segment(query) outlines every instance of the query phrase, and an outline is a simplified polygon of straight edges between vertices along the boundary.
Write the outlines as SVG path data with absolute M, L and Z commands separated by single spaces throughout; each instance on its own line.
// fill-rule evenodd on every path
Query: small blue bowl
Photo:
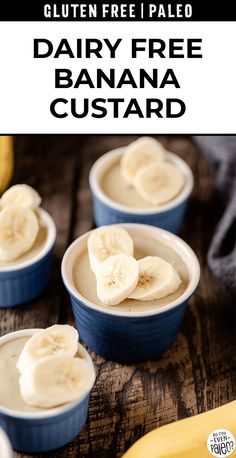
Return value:
M 62 277 L 71 299 L 72 307 L 77 327 L 81 338 L 89 348 L 105 358 L 123 363 L 138 362 L 160 357 L 163 353 L 173 342 L 177 337 L 186 306 L 188 300 L 196 288 L 199 280 L 200 272 L 199 262 L 191 248 L 182 240 L 174 234 L 152 226 L 137 224 L 123 224 L 119 226 L 127 230 L 132 237 L 147 237 L 173 250 L 182 259 L 186 274 L 186 289 L 179 297 L 166 305 L 159 306 L 142 311 L 135 310 L 125 311 L 116 307 L 102 305 L 90 301 L 79 293 L 74 284 L 73 277 L 73 267 L 75 262 L 79 262 L 78 256 L 86 250 L 87 242 L 90 233 L 85 234 L 73 242 L 67 250 L 62 260 Z
M 174 164 L 182 173 L 185 177 L 185 184 L 178 196 L 168 203 L 157 207 L 139 208 L 130 207 L 116 202 L 107 196 L 104 192 L 101 185 L 102 179 L 107 170 L 121 159 L 124 152 L 125 148 L 121 147 L 105 154 L 97 160 L 91 169 L 89 178 L 90 186 L 93 198 L 93 205 L 94 219 L 96 226 L 106 225 L 120 223 L 129 223 L 129 222 L 153 225 L 177 234 L 180 231 L 188 201 L 193 187 L 193 177 L 191 169 L 184 161 L 174 154 L 170 152 L 166 153 L 167 160 Z
M 26 412 L 14 410 L 0 405 L 0 425 L 8 436 L 13 448 L 18 451 L 25 453 L 40 453 L 48 451 L 64 446 L 75 438 L 81 431 L 86 423 L 90 394 L 95 381 L 95 370 L 91 359 L 88 353 L 83 346 L 79 344 L 79 352 L 84 356 L 91 367 L 94 375 L 85 393 L 76 401 L 56 408 L 44 410 L 37 412 Z M 29 329 L 27 330 L 22 330 L 10 333 L 0 338 L 0 346 L 11 340 L 21 337 L 30 336 L 39 330 L 37 329 Z
M 0 308 L 17 306 L 32 300 L 39 296 L 44 290 L 48 284 L 51 274 L 52 255 L 56 237 L 56 227 L 50 215 L 44 209 L 38 209 L 38 212 L 41 223 L 43 225 L 47 228 L 47 238 L 41 251 L 37 255 L 30 259 L 25 261 L 17 261 L 12 265 L 0 266 Z

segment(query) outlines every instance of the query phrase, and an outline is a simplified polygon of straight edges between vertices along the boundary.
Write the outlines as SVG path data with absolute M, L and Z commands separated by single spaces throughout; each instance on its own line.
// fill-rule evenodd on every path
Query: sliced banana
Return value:
M 97 229 L 93 230 L 89 238 L 87 243 L 89 260 L 91 269 L 95 275 L 97 275 L 103 262 L 110 256 L 119 254 L 123 253 L 132 256 L 134 248 L 132 239 L 126 230 L 120 227 L 114 226 L 104 226 Z
M 135 178 L 135 188 L 142 198 L 148 202 L 153 205 L 160 205 L 165 203 L 177 196 L 184 184 L 184 177 L 182 173 L 173 165 L 167 162 L 161 162 L 157 164 L 152 164 L 139 170 Z
M 159 257 L 153 256 L 148 256 L 138 261 L 139 269 L 139 279 L 136 288 L 129 297 L 133 299 L 144 301 L 147 300 L 161 299 L 171 294 L 176 291 L 179 287 L 181 283 L 180 277 L 178 273 L 171 264 Z
M 115 256 L 111 256 L 104 261 L 97 277 L 97 297 L 106 305 L 117 305 L 129 296 L 136 286 L 139 278 L 139 269 L 137 261 L 132 256 L 121 254 Z
M 73 327 L 69 325 L 59 325 L 57 324 L 40 331 L 35 334 L 28 340 L 24 346 L 17 363 L 17 368 L 21 374 L 24 371 L 34 363 L 42 358 L 56 354 L 60 354 L 64 353 L 73 357 L 76 353 L 78 348 L 78 342 L 79 336 L 77 330 Z
M 2 209 L 7 207 L 11 205 L 21 205 L 21 206 L 33 209 L 37 208 L 41 203 L 41 198 L 37 191 L 30 186 L 25 184 L 18 184 L 11 187 L 6 191 L 5 191 L 0 200 L 0 205 Z
M 0 260 L 7 262 L 17 259 L 21 255 L 30 250 L 36 239 L 39 229 L 39 223 L 36 215 L 33 210 L 17 205 L 14 205 L 7 207 L 0 212 Z
M 142 137 L 128 145 L 125 151 L 121 160 L 121 173 L 123 177 L 129 184 L 133 185 L 137 172 L 142 168 L 148 165 L 157 163 L 163 159 L 165 154 L 165 150 L 162 144 L 153 138 L 151 137 Z
M 32 406 L 44 408 L 50 408 L 76 400 L 86 391 L 91 379 L 91 370 L 88 364 L 85 360 L 71 356 L 65 353 L 48 356 L 35 362 L 27 368 L 21 375 L 19 379 L 20 389 L 22 397 L 26 403 Z

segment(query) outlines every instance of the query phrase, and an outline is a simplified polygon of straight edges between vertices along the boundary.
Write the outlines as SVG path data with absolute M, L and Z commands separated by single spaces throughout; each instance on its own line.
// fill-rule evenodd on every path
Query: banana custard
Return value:
M 0 267 L 15 265 L 33 258 L 43 249 L 47 239 L 47 227 L 37 211 L 41 203 L 41 198 L 37 192 L 32 187 L 25 184 L 19 184 L 11 187 L 3 194 L 0 200 Z
M 101 179 L 101 188 L 105 195 L 117 203 L 134 208 L 142 208 L 159 207 L 170 202 L 179 195 L 185 184 L 185 178 L 183 174 L 168 156 L 168 152 L 160 142 L 150 137 L 142 137 L 128 145 L 125 149 L 121 159 L 112 164 L 104 173 Z
M 35 412 L 63 405 L 79 399 L 86 391 L 94 377 L 94 373 L 92 368 L 85 356 L 81 354 L 78 341 L 79 337 L 77 330 L 69 325 L 54 325 L 50 327 L 42 330 L 38 330 L 30 337 L 20 337 L 9 341 L 0 346 L 0 405 L 19 411 Z
M 73 282 L 78 292 L 90 301 L 105 306 L 111 306 L 120 310 L 131 311 L 144 311 L 157 308 L 170 303 L 182 295 L 188 285 L 188 269 L 182 258 L 172 247 L 142 235 L 131 237 L 128 231 L 121 227 L 112 225 L 98 228 L 92 231 L 87 242 L 87 248 L 78 254 L 73 266 Z

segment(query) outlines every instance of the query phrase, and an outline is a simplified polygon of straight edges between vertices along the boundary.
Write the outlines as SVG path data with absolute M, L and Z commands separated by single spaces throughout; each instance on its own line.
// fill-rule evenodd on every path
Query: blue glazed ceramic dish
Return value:
M 156 207 L 142 208 L 132 208 L 118 203 L 109 198 L 104 192 L 101 186 L 102 177 L 109 168 L 120 160 L 125 148 L 121 147 L 105 154 L 96 161 L 91 170 L 89 180 L 93 198 L 93 203 L 94 219 L 96 226 L 120 223 L 129 223 L 129 222 L 153 225 L 167 230 L 174 233 L 178 233 L 181 227 L 187 205 L 193 186 L 193 176 L 190 168 L 184 161 L 174 154 L 167 152 L 168 159 L 182 172 L 185 177 L 185 186 L 176 198 L 167 204 Z
M 35 257 L 23 262 L 15 262 L 14 265 L 0 267 L 0 307 L 13 307 L 30 301 L 36 298 L 44 291 L 50 279 L 53 250 L 56 237 L 56 227 L 50 215 L 44 209 L 38 209 L 39 216 L 43 223 L 47 228 L 47 239 L 41 251 Z
M 56 408 L 44 410 L 41 412 L 26 412 L 13 410 L 0 405 L 0 425 L 8 436 L 13 448 L 18 451 L 26 453 L 40 453 L 48 451 L 64 446 L 76 437 L 84 427 L 87 417 L 90 394 L 95 381 L 95 370 L 91 359 L 88 353 L 83 346 L 79 344 L 79 351 L 90 365 L 94 373 L 94 377 L 84 394 L 77 401 Z M 38 329 L 29 329 L 14 332 L 6 335 L 0 338 L 0 345 L 20 337 L 33 335 Z
M 87 242 L 90 233 L 85 234 L 73 242 L 64 255 L 62 263 L 62 277 L 70 296 L 75 319 L 81 338 L 91 350 L 108 359 L 126 363 L 143 361 L 160 357 L 163 353 L 173 342 L 177 337 L 184 314 L 187 302 L 196 288 L 199 281 L 200 271 L 199 263 L 193 251 L 185 242 L 175 235 L 161 229 L 152 226 L 136 224 L 122 224 L 121 226 L 127 230 L 132 237 L 144 236 L 173 249 L 183 261 L 185 265 L 188 279 L 184 292 L 175 300 L 165 305 L 140 311 L 136 309 L 129 311 L 107 306 L 92 302 L 80 294 L 75 286 L 73 278 L 73 264 L 79 261 L 78 255 L 86 250 Z

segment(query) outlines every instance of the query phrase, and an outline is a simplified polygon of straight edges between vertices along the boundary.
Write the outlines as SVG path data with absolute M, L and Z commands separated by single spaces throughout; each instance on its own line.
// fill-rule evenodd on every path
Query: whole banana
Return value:
M 0 136 L 0 195 L 3 193 L 8 186 L 13 174 L 14 155 L 13 148 L 13 138 L 10 136 Z
M 209 458 L 214 454 L 209 452 L 209 446 L 214 452 L 218 452 L 213 456 L 229 456 L 226 452 L 226 447 L 233 451 L 235 444 L 233 441 L 222 445 L 223 441 L 223 437 L 210 441 L 210 445 L 208 445 L 208 437 L 212 438 L 212 433 L 217 430 L 229 431 L 235 438 L 236 434 L 236 400 L 227 404 L 204 413 L 160 427 L 145 435 L 134 444 L 123 456 L 123 458 Z M 235 456 L 235 450 L 231 457 Z M 227 435 L 224 432 L 223 436 Z

